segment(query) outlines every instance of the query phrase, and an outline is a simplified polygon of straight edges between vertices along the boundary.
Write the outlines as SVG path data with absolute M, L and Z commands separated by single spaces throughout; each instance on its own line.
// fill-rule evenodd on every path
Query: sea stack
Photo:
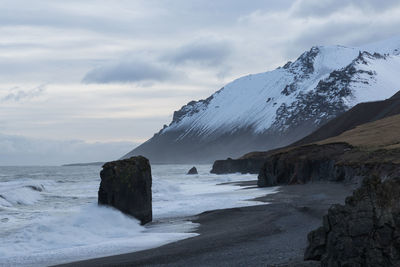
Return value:
M 196 168 L 196 167 L 193 166 L 188 172 L 187 174 L 190 175 L 198 174 L 198 172 Z
M 121 211 L 138 219 L 142 225 L 151 221 L 152 221 L 152 193 L 151 189 L 152 183 L 151 167 L 148 159 L 142 156 L 138 156 L 127 159 L 114 161 L 105 163 L 101 172 L 100 173 L 101 181 L 98 193 L 98 201 L 99 205 L 109 205 L 114 207 Z

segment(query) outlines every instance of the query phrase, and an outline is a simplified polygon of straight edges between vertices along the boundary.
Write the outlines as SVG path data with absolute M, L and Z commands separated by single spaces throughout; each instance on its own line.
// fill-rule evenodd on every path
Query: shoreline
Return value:
M 268 204 L 237 208 L 225 209 L 208 211 L 189 218 L 194 223 L 201 224 L 195 232 L 201 235 L 171 243 L 155 248 L 131 253 L 92 259 L 64 264 L 56 266 L 192 266 L 318 266 L 317 262 L 303 262 L 303 255 L 307 243 L 307 233 L 322 225 L 322 217 L 327 211 L 330 205 L 338 203 L 343 204 L 346 197 L 352 194 L 354 186 L 337 183 L 323 182 L 325 183 L 312 183 L 304 185 L 297 185 L 281 186 L 277 193 L 254 199 Z M 242 184 L 249 185 L 250 181 Z

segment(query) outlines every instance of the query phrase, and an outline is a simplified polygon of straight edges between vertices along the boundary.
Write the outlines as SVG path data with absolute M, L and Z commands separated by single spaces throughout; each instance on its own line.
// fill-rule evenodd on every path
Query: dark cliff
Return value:
M 396 115 L 377 121 L 361 125 L 338 136 L 324 140 L 315 144 L 308 145 L 291 148 L 273 154 L 266 158 L 263 166 L 260 171 L 258 178 L 258 186 L 272 186 L 282 184 L 305 183 L 318 180 L 341 181 L 350 181 L 367 176 L 373 171 L 377 171 L 383 177 L 390 177 L 395 175 L 399 175 L 400 167 L 400 115 Z
M 301 184 L 318 181 L 353 182 L 359 182 L 363 177 L 367 176 L 372 172 L 378 172 L 385 176 L 392 176 L 400 174 L 400 163 L 382 160 L 381 157 L 385 157 L 386 151 L 380 151 L 370 152 L 363 151 L 346 143 L 330 143 L 319 145 L 315 144 L 300 147 L 284 152 L 273 155 L 266 159 L 260 171 L 258 178 L 258 186 L 262 187 L 286 184 Z M 390 151 L 391 155 L 400 158 L 400 151 Z
M 309 244 L 305 253 L 305 260 L 316 260 L 321 261 L 321 266 L 325 267 L 336 266 L 363 266 L 367 267 L 380 266 L 400 266 L 400 177 L 386 179 L 383 183 L 378 176 L 372 176 L 364 180 L 363 185 L 354 192 L 352 196 L 347 198 L 345 205 L 333 205 L 323 219 L 323 226 L 311 232 L 308 236 Z

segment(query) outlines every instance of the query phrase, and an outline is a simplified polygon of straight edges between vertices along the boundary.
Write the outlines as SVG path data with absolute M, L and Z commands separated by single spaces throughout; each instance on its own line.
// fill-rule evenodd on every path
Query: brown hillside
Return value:
M 364 124 L 343 133 L 338 136 L 326 139 L 316 143 L 319 144 L 324 144 L 340 142 L 344 142 L 356 147 L 360 148 L 361 150 L 372 151 L 382 149 L 389 150 L 396 149 L 400 149 L 400 115 L 393 116 L 376 121 Z
M 292 144 L 291 146 L 297 146 L 315 142 L 336 136 L 359 125 L 382 119 L 391 116 L 400 114 L 400 91 L 391 98 L 383 101 L 369 102 L 359 104 L 343 114 L 327 123 L 314 132 L 300 140 Z

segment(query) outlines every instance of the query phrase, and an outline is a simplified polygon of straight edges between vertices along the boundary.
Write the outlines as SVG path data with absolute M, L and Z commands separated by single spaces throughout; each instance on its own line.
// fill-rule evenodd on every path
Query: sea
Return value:
M 192 222 L 194 215 L 210 210 L 265 204 L 251 199 L 276 192 L 279 188 L 258 188 L 254 186 L 241 187 L 231 183 L 257 179 L 256 175 L 244 174 L 234 174 L 220 175 L 210 174 L 211 165 L 197 165 L 198 175 L 186 175 L 192 165 L 152 165 L 153 222 L 142 227 L 136 219 L 122 213 L 114 208 L 97 205 L 97 195 L 100 182 L 100 166 L 42 166 L 10 167 L 0 166 L 0 266 L 46 266 L 137 251 L 156 247 L 179 240 L 196 236 L 197 224 Z

